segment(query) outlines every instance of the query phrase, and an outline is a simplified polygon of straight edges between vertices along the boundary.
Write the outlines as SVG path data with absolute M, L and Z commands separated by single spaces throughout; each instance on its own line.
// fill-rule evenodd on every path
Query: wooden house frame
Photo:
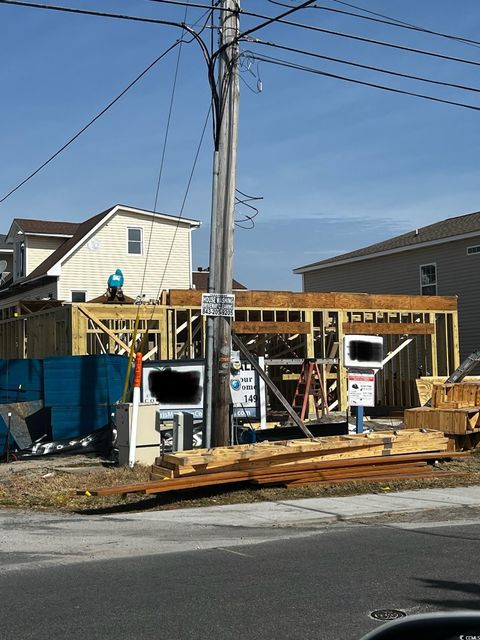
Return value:
M 447 376 L 459 366 L 459 347 L 457 297 L 330 293 L 303 293 L 247 290 L 236 292 L 236 308 L 233 329 L 255 355 L 265 357 L 269 375 L 288 398 L 292 396 L 304 358 L 318 358 L 330 409 L 343 410 L 347 409 L 347 381 L 339 347 L 345 334 L 379 334 L 385 337 L 386 352 L 399 351 L 376 376 L 378 404 L 384 407 L 411 407 L 417 404 L 415 380 L 420 375 Z M 159 304 L 123 305 L 93 303 L 65 304 L 55 301 L 25 301 L 0 311 L 0 358 L 39 358 L 55 355 L 81 355 L 105 353 L 129 354 L 135 333 L 135 349 L 141 348 L 145 359 L 199 358 L 205 355 L 206 323 L 200 312 L 201 292 L 196 290 L 173 290 L 164 293 Z M 413 339 L 404 350 L 399 348 L 406 336 Z

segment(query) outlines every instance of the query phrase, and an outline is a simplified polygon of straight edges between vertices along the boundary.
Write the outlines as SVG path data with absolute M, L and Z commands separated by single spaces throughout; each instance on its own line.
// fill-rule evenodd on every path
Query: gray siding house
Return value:
M 480 349 L 480 211 L 444 220 L 357 250 L 296 268 L 293 272 L 302 275 L 304 291 L 339 291 L 391 294 L 458 295 L 460 346 L 462 359 L 474 350 Z

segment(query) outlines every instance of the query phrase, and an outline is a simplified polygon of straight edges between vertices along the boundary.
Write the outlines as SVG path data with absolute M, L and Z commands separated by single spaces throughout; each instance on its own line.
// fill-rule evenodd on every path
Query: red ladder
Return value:
M 302 422 L 308 414 L 309 398 L 313 396 L 316 415 L 318 420 L 320 418 L 319 407 L 318 405 L 320 400 L 322 401 L 322 413 L 328 413 L 328 405 L 320 371 L 317 363 L 315 359 L 306 359 L 303 363 L 292 404 L 293 409 L 298 413 Z

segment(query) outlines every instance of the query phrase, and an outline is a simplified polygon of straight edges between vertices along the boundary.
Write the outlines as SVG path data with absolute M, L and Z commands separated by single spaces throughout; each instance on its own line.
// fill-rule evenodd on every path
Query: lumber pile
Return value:
M 446 376 L 440 377 L 425 376 L 416 380 L 416 386 L 419 399 L 419 405 L 424 406 L 432 398 L 433 388 L 436 385 L 440 385 L 444 384 L 446 380 Z M 480 384 L 480 376 L 467 376 L 463 379 L 462 384 L 476 382 L 474 383 Z
M 420 428 L 441 430 L 444 434 L 455 435 L 461 435 L 470 434 L 476 431 L 480 432 L 480 382 L 463 382 L 462 383 L 434 384 L 432 391 L 432 407 L 422 407 L 406 410 L 404 416 L 405 429 L 412 429 L 416 430 Z
M 295 440 L 186 451 L 179 453 L 165 453 L 152 468 L 151 481 L 143 484 L 88 489 L 88 495 L 104 496 L 119 493 L 141 492 L 151 494 L 186 489 L 241 483 L 257 485 L 294 485 L 324 482 L 333 483 L 363 480 L 389 480 L 432 477 L 439 473 L 444 477 L 449 474 L 437 471 L 427 461 L 449 458 L 456 454 L 447 451 L 448 439 L 441 432 L 421 430 L 403 430 L 396 432 L 387 432 L 318 438 L 313 440 Z M 84 489 L 76 493 L 86 494 Z

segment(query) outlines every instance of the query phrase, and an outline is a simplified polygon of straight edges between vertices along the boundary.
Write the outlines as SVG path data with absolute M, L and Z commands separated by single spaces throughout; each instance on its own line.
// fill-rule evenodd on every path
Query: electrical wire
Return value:
M 274 17 L 252 12 L 241 12 L 246 15 L 266 19 L 266 21 L 241 33 L 234 39 L 233 43 L 246 36 L 270 24 L 277 22 L 300 28 L 342 37 L 380 46 L 388 47 L 409 52 L 476 66 L 480 66 L 480 62 L 416 48 L 405 46 L 346 33 L 326 29 L 316 26 L 283 19 L 288 15 L 295 11 L 306 8 L 316 0 L 307 0 L 307 2 L 279 15 Z M 195 33 L 190 25 L 182 24 L 174 21 L 102 12 L 28 2 L 21 0 L 0 0 L 0 4 L 64 12 L 133 21 L 157 24 L 187 29 L 195 38 Z M 213 58 L 217 57 L 226 47 L 231 46 L 232 41 L 218 49 Z
M 181 221 L 195 171 L 200 153 L 209 119 L 212 112 L 212 105 L 210 104 L 204 123 L 199 141 L 196 150 L 194 158 L 181 205 L 174 233 L 160 283 L 156 298 L 159 299 L 162 290 L 165 277 L 168 266 L 173 250 L 174 244 L 178 230 Z
M 480 66 L 480 62 L 473 60 L 451 56 L 444 54 L 397 44 L 356 35 L 322 28 L 317 26 L 284 19 L 278 16 L 277 22 L 295 27 L 301 29 L 337 36 L 379 46 L 383 46 L 408 52 L 446 60 L 476 66 Z M 249 15 L 260 18 L 267 17 L 261 14 L 250 12 Z M 253 31 L 241 33 L 239 37 L 243 37 Z
M 182 50 L 182 41 L 178 49 L 171 94 L 168 112 L 159 170 L 158 175 L 153 210 L 151 221 L 148 241 L 141 286 L 140 291 L 140 296 L 143 297 L 143 292 L 147 269 L 155 218 L 155 214 L 157 210 L 157 205 L 160 186 L 163 174 L 163 170 L 169 133 L 174 100 L 175 96 L 180 62 Z M 183 22 L 186 22 L 188 10 L 188 4 L 184 12 L 184 18 Z M 209 21 L 210 10 L 207 11 L 208 16 L 205 25 Z
M 313 5 L 309 8 L 345 15 L 373 22 L 395 27 L 429 34 L 458 42 L 480 48 L 480 41 L 478 41 L 460 36 L 437 31 L 402 21 L 398 19 L 368 10 L 362 7 L 338 0 L 331 0 L 333 1 L 385 19 L 376 18 L 348 11 L 333 8 L 322 5 Z M 272 4 L 285 7 L 292 6 L 277 0 L 267 0 Z
M 219 0 L 217 2 L 213 2 L 211 6 L 199 3 L 188 2 L 188 0 L 184 1 L 176 0 L 149 0 L 147 1 L 159 4 L 163 4 L 179 6 L 183 7 L 200 8 L 212 10 L 225 11 L 231 11 L 223 7 L 219 6 Z
M 44 162 L 0 199 L 0 203 L 2 203 L 36 175 L 65 150 L 91 126 L 100 118 L 117 102 L 149 71 L 172 50 L 180 44 L 181 40 L 177 40 L 153 61 L 131 82 L 94 117 Z
M 236 188 L 236 192 L 240 193 L 244 197 L 241 199 L 235 194 L 236 205 L 243 205 L 254 211 L 253 215 L 250 215 L 243 213 L 244 219 L 235 221 L 235 225 L 241 228 L 250 230 L 255 227 L 254 217 L 255 219 L 259 213 L 259 209 L 249 203 L 253 201 L 263 200 L 263 197 L 259 196 L 252 196 L 244 193 L 240 189 Z M 247 222 L 248 220 L 252 226 L 247 227 L 243 227 L 241 223 Z
M 41 9 L 49 11 L 65 12 L 67 13 L 100 17 L 131 21 L 163 25 L 166 26 L 173 26 L 184 29 L 191 30 L 190 26 L 175 21 L 153 18 L 135 16 L 129 15 L 104 12 L 68 7 L 28 2 L 21 0 L 0 0 L 0 4 L 30 8 Z
M 255 38 L 246 38 L 247 42 L 283 50 L 299 54 L 321 59 L 368 70 L 389 75 L 410 79 L 427 83 L 442 86 L 474 92 L 480 92 L 480 88 L 437 80 L 433 79 L 400 72 L 355 62 L 351 60 L 342 59 L 321 54 L 276 43 L 265 41 Z
M 251 28 L 241 32 L 238 36 L 234 38 L 234 42 L 238 42 L 241 38 L 245 38 L 245 37 L 262 29 L 275 22 L 282 22 L 284 18 L 285 18 L 291 14 L 306 8 L 315 2 L 315 0 L 307 0 L 295 7 L 291 7 L 288 11 L 284 11 L 284 12 L 277 16 L 260 16 L 266 19 L 265 21 L 258 24 Z M 217 56 L 222 50 L 222 46 L 217 52 Z M 227 46 L 223 45 L 223 49 Z M 254 15 L 252 12 L 250 15 Z
M 406 95 L 449 105 L 476 111 L 480 111 L 480 106 L 448 100 L 436 97 L 377 84 L 331 73 L 315 68 L 305 66 L 288 61 L 262 55 L 258 55 L 251 52 L 245 52 L 244 55 L 248 55 L 254 59 L 275 65 L 302 71 L 360 85 L 366 86 L 402 95 Z

